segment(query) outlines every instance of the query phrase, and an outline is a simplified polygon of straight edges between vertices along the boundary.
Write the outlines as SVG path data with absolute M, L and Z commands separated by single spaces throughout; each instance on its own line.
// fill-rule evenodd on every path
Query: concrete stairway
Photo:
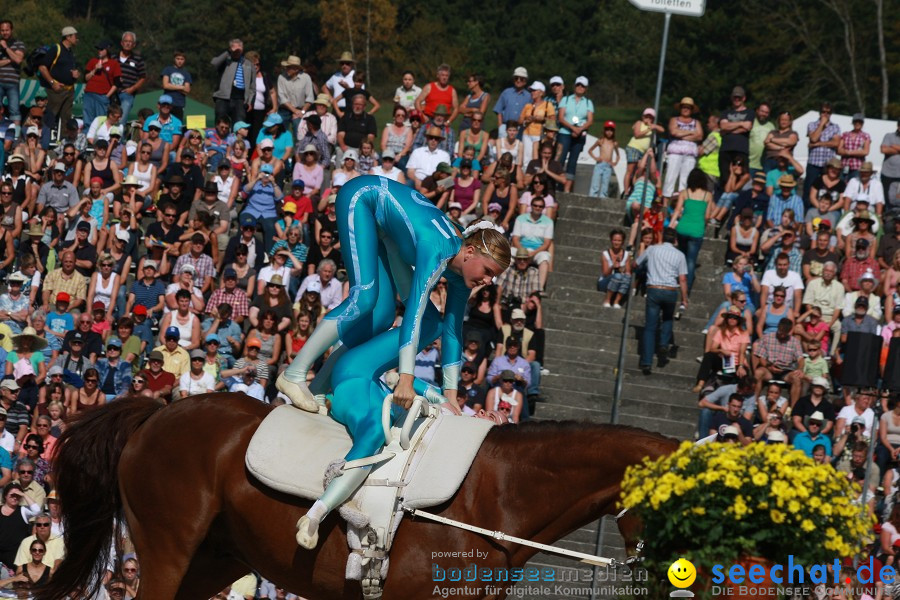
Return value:
M 625 203 L 617 199 L 598 199 L 572 194 L 561 194 L 555 233 L 556 251 L 553 271 L 548 284 L 548 297 L 544 300 L 546 338 L 545 365 L 552 373 L 542 379 L 542 392 L 546 401 L 537 405 L 536 419 L 574 419 L 609 423 L 624 312 L 602 307 L 603 295 L 596 291 L 601 252 L 607 247 L 610 231 L 621 226 Z M 665 367 L 659 368 L 654 360 L 652 376 L 643 376 L 638 365 L 638 345 L 644 326 L 644 299 L 634 296 L 627 338 L 623 392 L 619 410 L 619 424 L 636 426 L 684 440 L 693 437 L 697 418 L 697 396 L 691 392 L 698 365 L 694 358 L 702 354 L 704 336 L 700 333 L 712 311 L 724 300 L 721 285 L 726 242 L 706 239 L 701 251 L 689 309 L 675 325 L 675 340 L 680 352 Z M 597 522 L 568 536 L 558 544 L 569 549 L 594 554 Z M 624 559 L 623 544 L 614 521 L 607 517 L 602 555 Z M 529 563 L 541 567 L 583 570 L 586 566 L 571 560 L 540 554 Z M 564 597 L 544 594 L 543 599 Z M 577 584 L 588 590 L 590 583 Z

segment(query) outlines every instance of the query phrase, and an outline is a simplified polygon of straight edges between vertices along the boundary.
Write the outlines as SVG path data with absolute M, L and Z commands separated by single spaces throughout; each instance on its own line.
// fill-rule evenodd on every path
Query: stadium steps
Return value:
M 551 373 L 541 379 L 544 402 L 537 404 L 535 419 L 584 420 L 606 423 L 610 421 L 624 311 L 601 307 L 605 296 L 596 290 L 602 250 L 607 247 L 610 231 L 621 227 L 625 203 L 618 199 L 597 199 L 575 194 L 560 194 L 555 233 L 555 259 L 544 304 L 544 325 L 546 334 L 545 365 Z M 698 366 L 695 357 L 702 355 L 704 337 L 701 333 L 710 315 L 724 299 L 721 286 L 726 242 L 707 238 L 702 246 L 688 310 L 675 324 L 675 340 L 679 348 L 677 356 L 661 369 L 654 358 L 652 376 L 644 376 L 638 366 L 638 350 L 644 324 L 644 298 L 634 295 L 626 343 L 626 355 L 622 397 L 619 409 L 619 424 L 640 427 L 682 440 L 692 438 L 697 420 L 697 396 L 691 392 Z M 597 525 L 596 521 L 574 532 L 559 542 L 561 547 L 593 554 L 595 549 Z M 608 517 L 601 556 L 624 559 L 624 544 L 613 519 Z M 590 568 L 571 559 L 540 553 L 531 560 L 529 565 L 565 570 Z M 581 597 L 588 595 L 550 595 L 523 595 L 524 598 L 546 599 Z M 581 582 L 586 591 L 589 585 Z

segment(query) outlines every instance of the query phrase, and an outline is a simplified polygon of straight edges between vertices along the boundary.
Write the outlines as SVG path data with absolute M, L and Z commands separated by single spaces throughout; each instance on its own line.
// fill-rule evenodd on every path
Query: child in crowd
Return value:
M 612 120 L 605 122 L 603 138 L 599 138 L 589 149 L 589 154 L 596 162 L 593 172 L 588 196 L 604 198 L 608 196 L 609 183 L 619 159 L 619 150 L 615 135 L 615 124 Z

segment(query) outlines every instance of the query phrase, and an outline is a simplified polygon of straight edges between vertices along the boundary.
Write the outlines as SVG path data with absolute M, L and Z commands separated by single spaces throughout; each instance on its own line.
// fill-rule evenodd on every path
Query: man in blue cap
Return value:
M 122 342 L 116 337 L 111 337 L 106 346 L 106 357 L 98 359 L 96 367 L 99 378 L 98 386 L 106 396 L 106 400 L 110 401 L 127 393 L 132 380 L 132 366 L 122 359 Z
M 190 364 L 190 359 L 188 351 L 179 344 L 180 334 L 178 327 L 170 326 L 164 331 L 164 343 L 154 348 L 154 352 L 160 352 L 163 358 L 163 370 L 169 372 L 177 378 L 180 378 L 182 374 L 188 371 Z
M 223 264 L 231 264 L 235 262 L 235 257 L 238 252 L 243 251 L 247 253 L 247 262 L 258 272 L 264 265 L 264 257 L 265 253 L 261 242 L 256 234 L 258 223 L 257 218 L 245 211 L 239 217 L 239 223 L 240 229 L 239 234 L 232 237 L 226 249 Z M 240 247 L 246 246 L 245 250 Z
M 183 122 L 172 113 L 173 99 L 169 94 L 162 94 L 158 100 L 158 112 L 146 119 L 143 128 L 144 133 L 149 132 L 149 127 L 151 123 L 157 123 L 160 128 L 160 137 L 167 142 L 171 144 L 173 148 L 179 145 L 181 139 L 183 128 Z

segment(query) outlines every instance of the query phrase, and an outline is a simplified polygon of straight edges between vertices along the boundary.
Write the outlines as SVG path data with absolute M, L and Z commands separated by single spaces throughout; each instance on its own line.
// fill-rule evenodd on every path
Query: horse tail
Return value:
M 119 487 L 118 468 L 121 455 L 128 440 L 143 423 L 164 406 L 157 400 L 145 397 L 134 397 L 116 401 L 81 415 L 63 432 L 57 445 L 53 469 L 64 528 L 64 539 L 67 555 L 48 583 L 36 590 L 35 600 L 62 600 L 74 590 L 86 590 L 85 597 L 93 597 L 100 585 L 107 566 L 107 558 L 115 541 L 117 531 L 116 522 L 124 524 L 122 509 L 123 505 Z

